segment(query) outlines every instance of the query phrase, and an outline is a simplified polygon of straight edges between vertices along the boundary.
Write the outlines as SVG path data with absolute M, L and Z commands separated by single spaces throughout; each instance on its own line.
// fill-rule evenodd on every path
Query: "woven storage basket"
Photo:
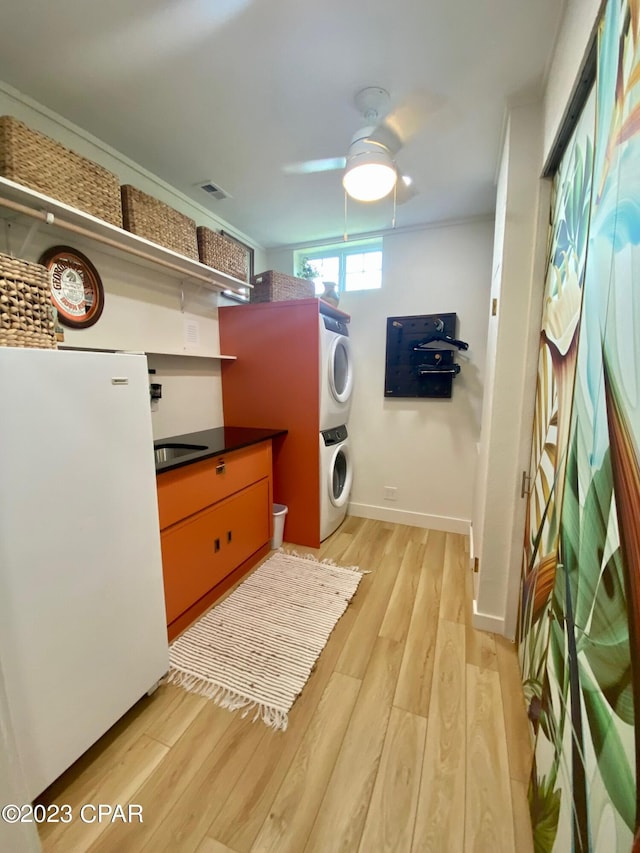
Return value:
M 35 190 L 56 200 L 122 228 L 119 179 L 103 167 L 79 155 L 48 137 L 32 129 L 11 116 L 3 115 L 0 119 L 0 175 L 10 180 Z
M 53 349 L 57 347 L 54 324 L 54 314 L 50 293 L 49 274 L 46 267 L 16 259 L 0 253 L 0 345 L 9 346 Z
M 242 281 L 247 281 L 247 256 L 245 250 L 232 240 L 204 226 L 197 226 L 197 238 L 200 261 L 204 264 L 212 267 L 218 271 L 228 274 Z
M 269 302 L 284 301 L 302 298 L 309 298 L 315 296 L 315 286 L 313 281 L 296 277 L 272 270 L 260 273 L 252 278 L 253 287 L 250 298 L 250 302 Z
M 199 260 L 195 221 L 155 198 L 130 185 L 122 185 L 121 190 L 124 228 L 137 235 L 194 260 Z

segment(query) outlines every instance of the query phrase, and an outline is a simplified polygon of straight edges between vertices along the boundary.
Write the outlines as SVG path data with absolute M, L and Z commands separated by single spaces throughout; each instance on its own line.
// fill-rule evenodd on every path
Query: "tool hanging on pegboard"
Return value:
M 468 343 L 456 338 L 457 314 L 447 313 L 387 318 L 386 362 L 385 377 L 385 397 L 427 397 L 450 398 L 452 394 L 452 380 L 460 371 L 460 365 L 454 362 L 454 352 L 468 349 Z

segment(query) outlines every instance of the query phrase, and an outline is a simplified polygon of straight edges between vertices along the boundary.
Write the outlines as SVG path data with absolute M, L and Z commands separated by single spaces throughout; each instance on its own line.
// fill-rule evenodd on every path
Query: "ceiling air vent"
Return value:
M 230 194 L 223 189 L 218 185 L 210 181 L 208 181 L 200 185 L 203 190 L 210 195 L 217 199 L 221 200 L 230 197 Z

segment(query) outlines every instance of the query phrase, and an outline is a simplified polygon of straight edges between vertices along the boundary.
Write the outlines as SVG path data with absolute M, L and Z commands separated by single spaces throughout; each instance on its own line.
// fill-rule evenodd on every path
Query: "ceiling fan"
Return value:
M 417 95 L 407 99 L 398 107 L 389 113 L 390 95 L 386 90 L 379 87 L 366 87 L 355 95 L 355 105 L 368 123 L 353 135 L 346 156 L 304 161 L 284 166 L 284 172 L 291 174 L 304 174 L 344 169 L 343 185 L 347 194 L 359 201 L 374 201 L 384 198 L 394 191 L 396 204 L 401 204 L 413 197 L 417 191 L 410 176 L 403 174 L 395 162 L 395 155 L 418 130 L 426 118 L 426 106 L 423 98 Z

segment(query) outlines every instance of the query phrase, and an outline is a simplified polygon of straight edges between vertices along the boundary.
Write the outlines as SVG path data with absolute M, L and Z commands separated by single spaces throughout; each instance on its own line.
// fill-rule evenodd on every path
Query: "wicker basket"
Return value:
M 54 313 L 50 293 L 49 274 L 46 267 L 16 259 L 0 253 L 0 345 L 9 346 L 53 349 L 57 347 L 54 324 Z
M 315 286 L 313 281 L 299 278 L 276 271 L 271 270 L 255 275 L 252 279 L 253 288 L 251 292 L 250 301 L 258 303 L 263 302 L 269 302 L 284 301 L 303 298 L 309 298 L 315 296 Z
M 223 235 L 219 234 L 204 226 L 197 226 L 197 238 L 200 261 L 216 270 L 227 274 L 245 282 L 247 281 L 247 255 L 245 250 L 235 242 Z
M 137 235 L 194 260 L 199 260 L 195 221 L 155 198 L 130 185 L 123 185 L 121 189 L 123 221 L 125 229 Z
M 28 187 L 54 199 L 122 228 L 119 179 L 103 167 L 79 155 L 48 137 L 30 128 L 11 116 L 3 115 L 0 119 L 0 175 L 10 180 Z

